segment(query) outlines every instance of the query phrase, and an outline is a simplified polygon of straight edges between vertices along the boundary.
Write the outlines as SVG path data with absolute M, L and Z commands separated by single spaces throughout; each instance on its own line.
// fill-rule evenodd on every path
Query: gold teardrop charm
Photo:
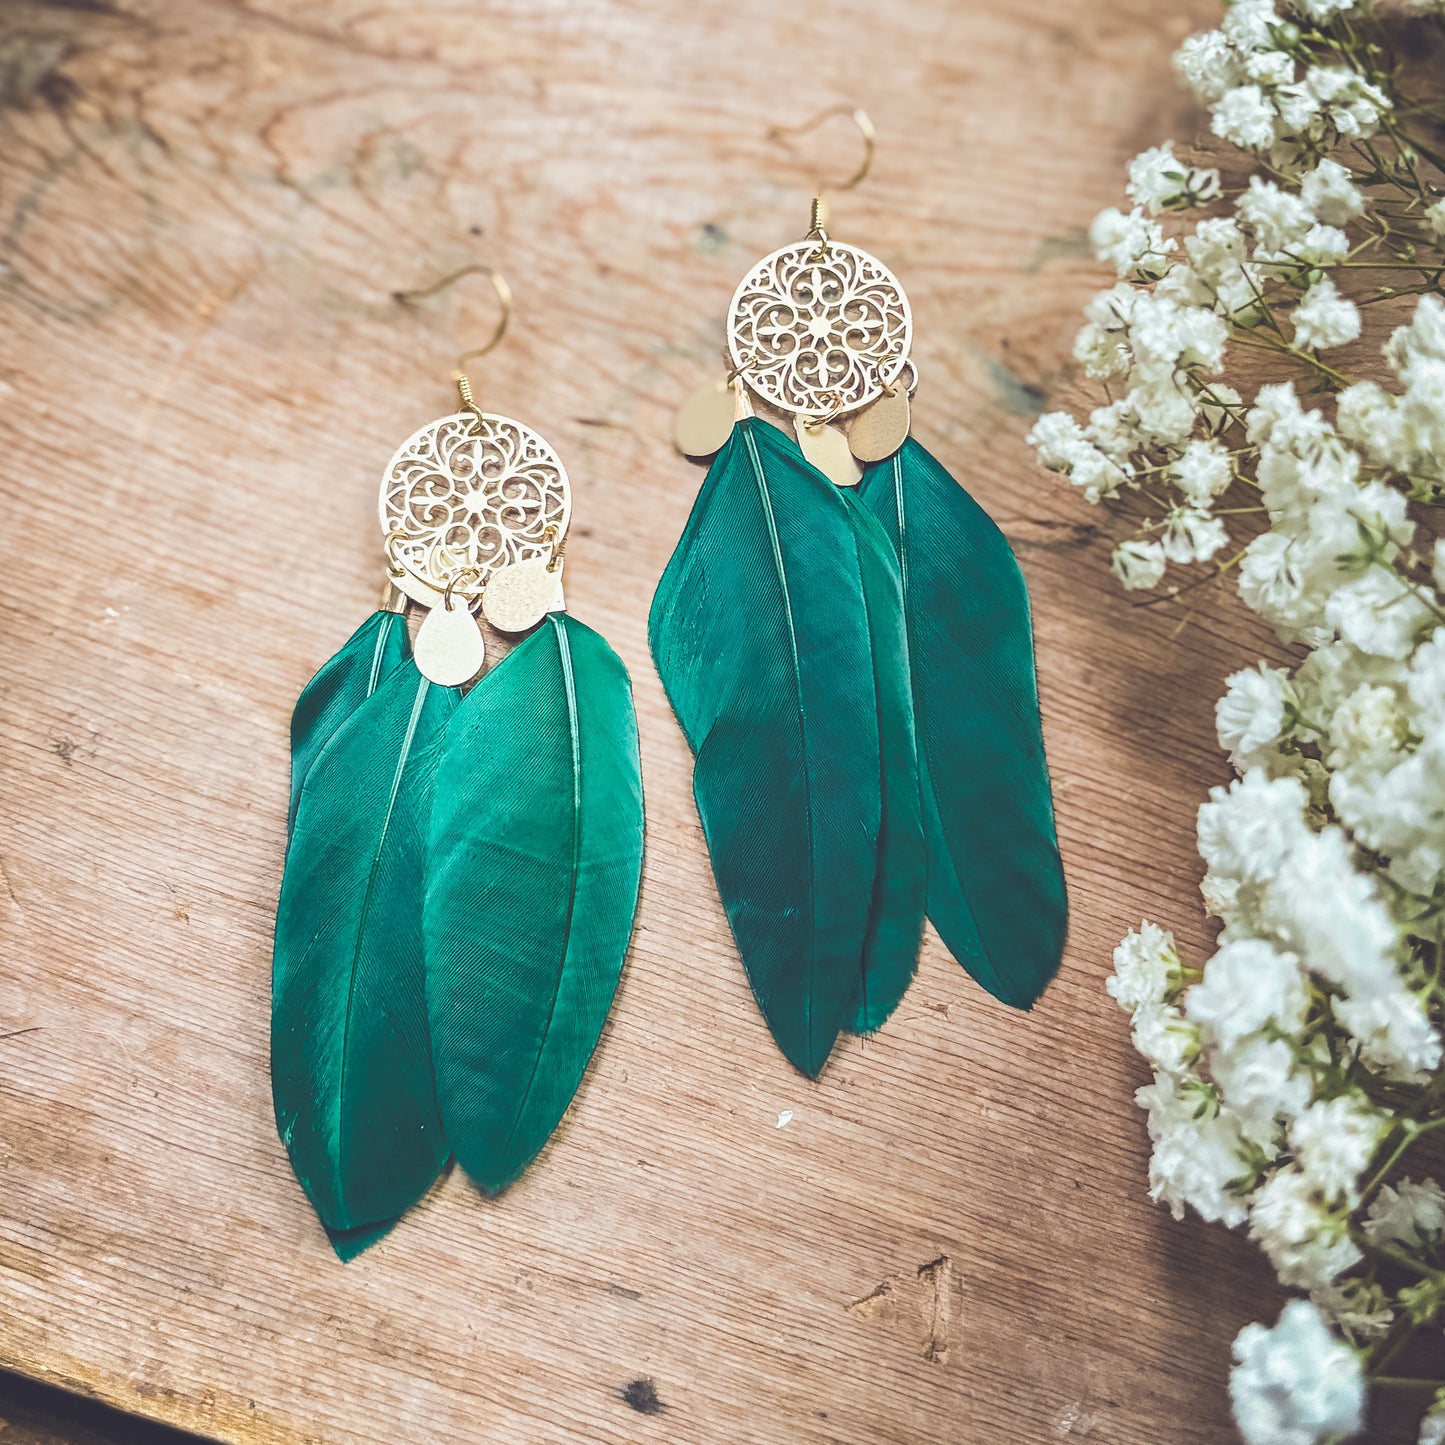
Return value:
M 469 682 L 481 671 L 485 660 L 485 639 L 463 600 L 454 597 L 449 608 L 444 600 L 430 611 L 422 623 L 414 644 L 413 657 L 418 669 L 430 682 L 455 688 Z
M 894 453 L 908 436 L 911 424 L 911 411 L 908 390 L 896 380 L 892 389 L 859 412 L 852 421 L 848 434 L 848 445 L 853 456 L 865 463 L 881 462 Z
M 539 556 L 509 564 L 493 574 L 482 595 L 482 612 L 488 622 L 499 631 L 510 633 L 524 632 L 537 624 L 554 606 L 560 583 L 560 565 L 556 571 L 549 570 L 549 559 Z
M 809 423 L 802 415 L 794 419 L 795 432 L 804 455 L 809 462 L 838 486 L 850 487 L 857 485 L 861 478 L 861 466 L 850 451 L 847 436 L 831 423 Z
M 675 415 L 673 435 L 675 446 L 683 455 L 694 458 L 706 458 L 720 450 L 727 441 L 734 423 L 736 400 L 727 379 L 719 379 L 698 389 L 684 402 Z

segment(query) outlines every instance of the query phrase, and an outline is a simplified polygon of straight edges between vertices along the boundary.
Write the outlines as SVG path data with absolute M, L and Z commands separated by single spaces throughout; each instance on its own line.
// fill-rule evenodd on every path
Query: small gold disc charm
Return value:
M 892 390 L 861 410 L 852 421 L 847 436 L 851 454 L 863 463 L 880 462 L 892 455 L 908 436 L 911 424 L 911 411 L 908 391 L 900 382 L 894 382 Z
M 829 423 L 810 424 L 804 417 L 795 417 L 795 431 L 805 458 L 836 485 L 846 487 L 856 486 L 861 479 L 861 467 L 850 450 L 848 440 L 841 430 Z
M 455 688 L 469 682 L 481 671 L 485 660 L 485 641 L 480 629 L 464 603 L 455 597 L 449 609 L 444 601 L 430 611 L 422 623 L 414 643 L 413 658 L 419 670 L 430 682 Z
M 713 455 L 725 445 L 733 427 L 736 403 L 730 384 L 723 378 L 699 388 L 691 394 L 678 410 L 674 419 L 673 439 L 677 450 L 687 457 L 704 458 Z
M 560 567 L 555 571 L 549 570 L 549 563 L 545 558 L 538 557 L 507 565 L 493 574 L 482 595 L 482 612 L 488 622 L 500 632 L 521 633 L 536 625 L 554 606 L 560 587 Z

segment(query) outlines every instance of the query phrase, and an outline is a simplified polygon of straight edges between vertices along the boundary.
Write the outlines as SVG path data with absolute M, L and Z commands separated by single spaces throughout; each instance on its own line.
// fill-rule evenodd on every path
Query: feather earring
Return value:
M 488 1194 L 511 1184 L 546 1143 L 576 1092 L 609 1013 L 632 930 L 643 853 L 643 811 L 636 725 L 627 670 L 601 637 L 566 614 L 562 591 L 563 548 L 571 512 L 569 479 L 553 448 L 528 426 L 479 409 L 462 365 L 501 341 L 510 309 L 506 282 L 491 273 L 504 313 L 490 344 L 458 360 L 459 411 L 418 430 L 393 457 L 381 486 L 380 513 L 390 566 L 387 601 L 306 686 L 293 713 L 291 809 L 273 959 L 272 1083 L 278 1129 L 296 1174 L 340 1258 L 349 1259 L 385 1234 L 437 1179 L 450 1154 Z M 487 650 L 478 614 L 499 632 L 526 635 L 479 680 Z M 413 650 L 403 615 L 410 604 L 426 610 Z M 481 269 L 467 266 L 431 290 Z
M 1029 1008 L 1056 970 L 1065 938 L 1067 907 L 1039 716 L 1027 590 L 1007 541 L 979 506 L 909 434 L 917 368 L 910 359 L 912 316 L 898 279 L 872 255 L 830 237 L 820 194 L 805 238 L 759 261 L 738 286 L 727 317 L 729 375 L 695 394 L 679 412 L 673 437 L 683 454 L 713 461 L 652 605 L 649 634 L 655 665 L 695 758 L 694 792 L 720 895 L 757 1001 L 782 1052 L 809 1076 L 819 1074 L 839 1033 L 876 1031 L 896 1008 L 914 973 L 925 913 L 956 960 L 987 990 L 1014 1007 Z M 841 188 L 859 183 L 871 165 L 874 131 L 865 113 L 837 106 L 799 129 L 837 113 L 850 114 L 866 141 L 864 164 Z M 790 424 L 787 431 L 754 415 L 754 402 Z

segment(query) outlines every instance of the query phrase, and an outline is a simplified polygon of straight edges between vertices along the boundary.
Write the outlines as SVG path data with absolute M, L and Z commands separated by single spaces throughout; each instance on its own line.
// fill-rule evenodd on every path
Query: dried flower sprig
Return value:
M 1216 711 L 1219 736 L 1240 777 L 1199 810 L 1205 906 L 1223 924 L 1215 954 L 1197 971 L 1185 967 L 1168 932 L 1146 923 L 1119 946 L 1110 984 L 1156 1077 L 1137 1097 L 1150 1116 L 1150 1194 L 1173 1209 L 1248 1230 L 1286 1286 L 1305 1292 L 1271 1329 L 1252 1324 L 1239 1335 L 1230 1392 L 1249 1445 L 1340 1440 L 1362 1426 L 1370 1383 L 1419 1395 L 1422 1445 L 1445 1445 L 1445 1188 L 1420 1174 L 1420 1144 L 1445 1122 L 1445 545 L 1430 541 L 1445 495 L 1445 111 L 1436 72 L 1411 73 L 1412 56 L 1445 25 L 1445 0 L 1414 0 L 1414 15 L 1351 0 L 1235 0 L 1219 28 L 1185 42 L 1175 65 L 1208 109 L 1214 134 L 1238 149 L 1206 167 L 1161 144 L 1129 165 L 1130 211 L 1103 211 L 1090 237 L 1119 280 L 1090 304 L 1073 354 L 1106 396 L 1083 423 L 1064 411 L 1043 416 L 1030 435 L 1041 459 L 1128 525 L 1111 562 L 1124 588 L 1177 595 L 1170 568 L 1236 578 L 1241 598 L 1305 655 L 1293 672 L 1261 664 L 1236 673 Z M 1366 348 L 1359 378 L 1338 358 L 1364 331 L 1364 307 L 1400 311 L 1381 362 Z M 1404 1378 L 1398 1361 L 1424 1342 L 1429 1370 Z

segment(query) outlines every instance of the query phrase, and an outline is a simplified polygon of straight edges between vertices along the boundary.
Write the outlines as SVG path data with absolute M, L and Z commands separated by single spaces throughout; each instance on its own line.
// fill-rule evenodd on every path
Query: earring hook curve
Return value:
M 839 192 L 851 190 L 860 184 L 870 172 L 876 149 L 876 130 L 866 110 L 843 103 L 839 103 L 825 108 L 804 122 L 792 126 L 772 125 L 767 132 L 768 139 L 787 145 L 788 137 L 806 134 L 834 116 L 846 116 L 860 133 L 863 144 L 863 156 L 857 168 L 847 178 L 830 182 L 822 178 L 817 181 L 813 210 L 813 231 L 821 231 L 827 219 L 827 207 L 824 198 L 825 189 Z
M 500 309 L 499 318 L 489 339 L 482 345 L 460 353 L 453 364 L 452 379 L 456 383 L 463 406 L 480 416 L 466 370 L 467 363 L 484 357 L 499 346 L 507 332 L 512 312 L 512 289 L 502 273 L 482 263 L 469 263 L 447 274 L 428 287 L 393 292 L 394 299 L 407 305 L 437 294 L 469 275 L 486 274 L 496 294 Z

